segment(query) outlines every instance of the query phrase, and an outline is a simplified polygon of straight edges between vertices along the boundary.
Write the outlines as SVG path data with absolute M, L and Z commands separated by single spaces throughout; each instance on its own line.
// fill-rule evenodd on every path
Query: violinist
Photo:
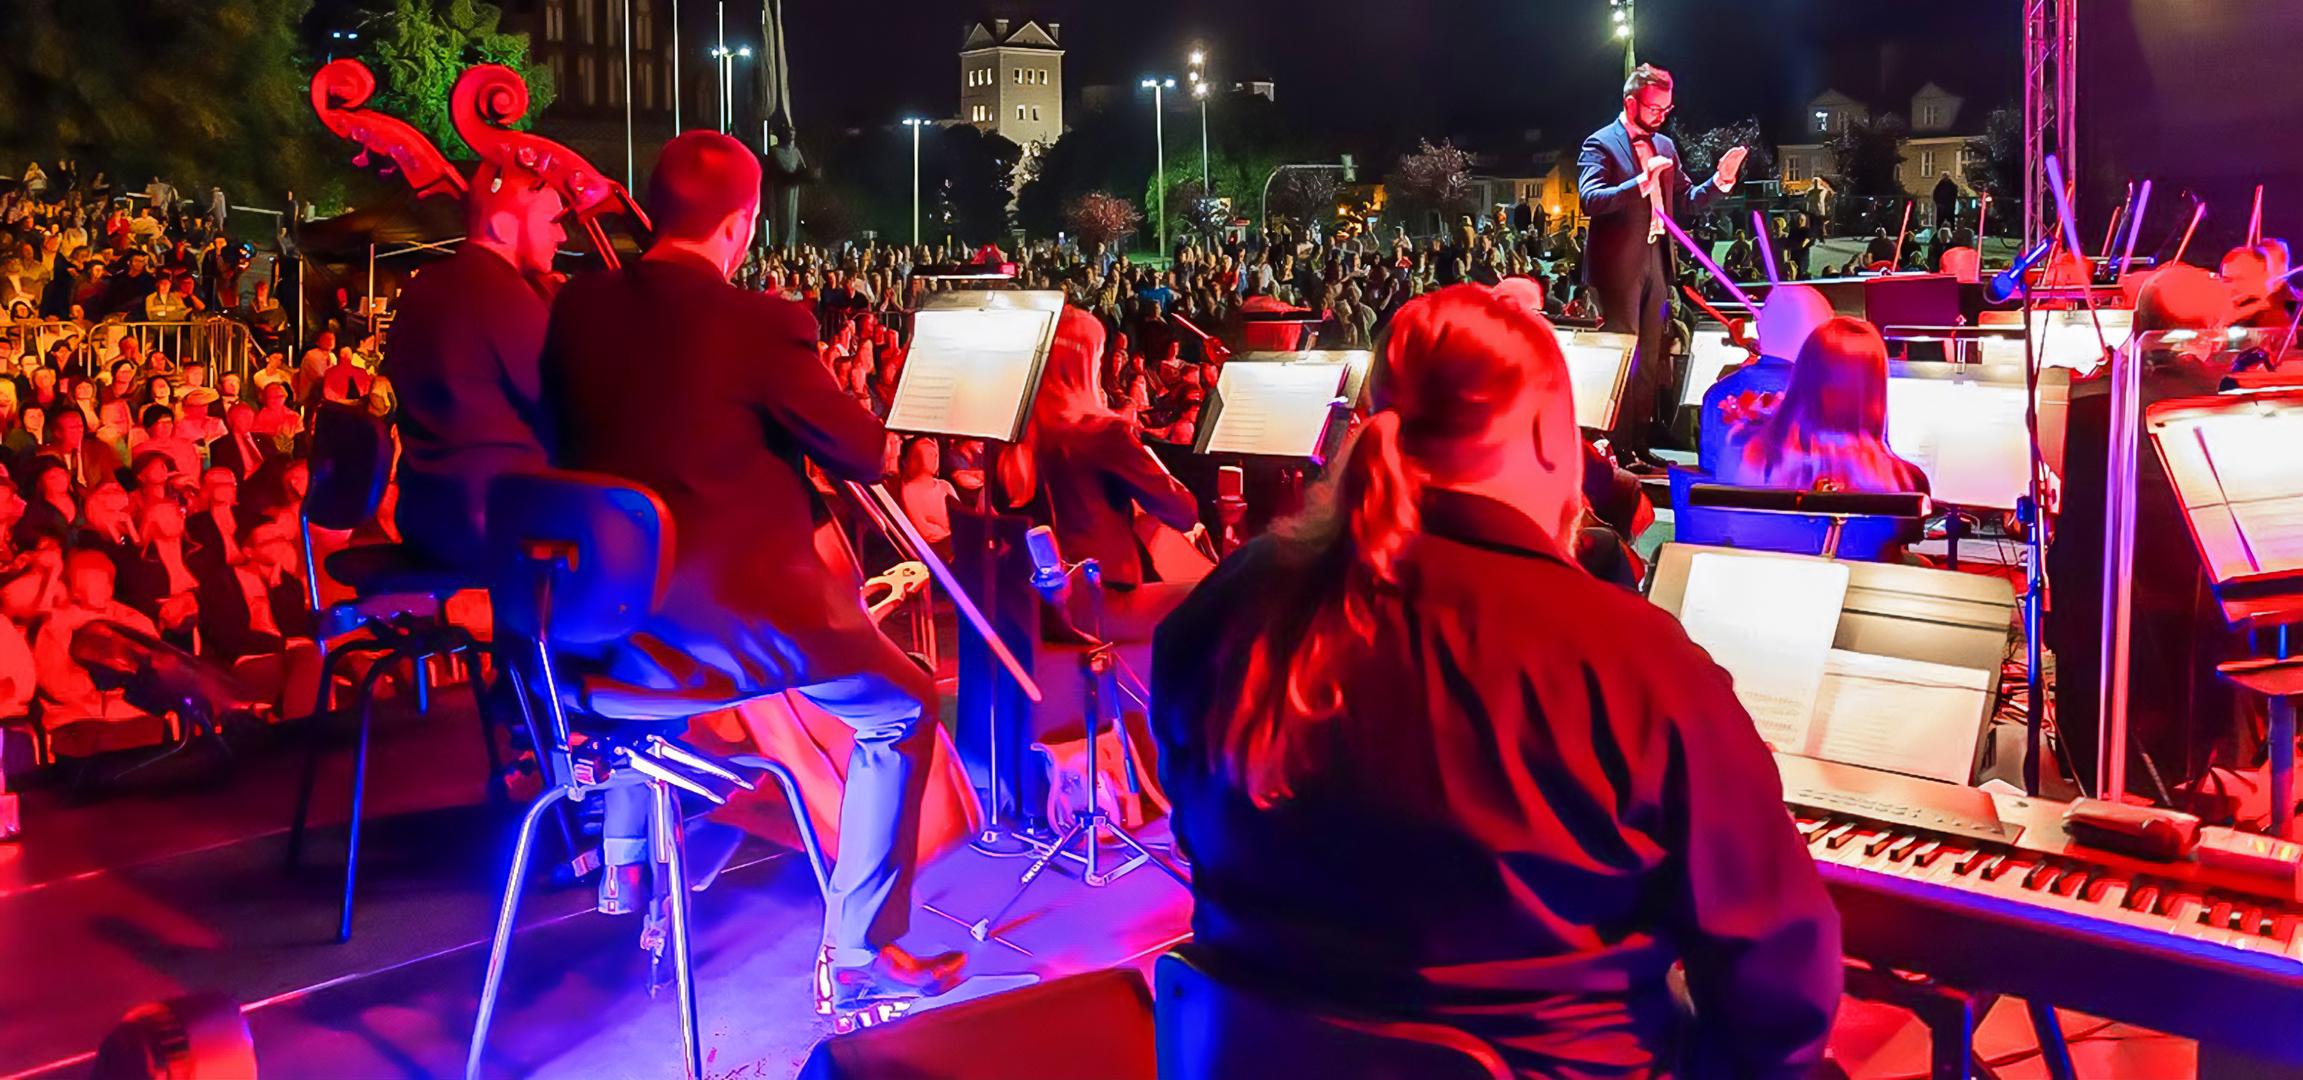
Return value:
M 1818 290 L 1804 285 L 1782 285 L 1771 290 L 1757 317 L 1756 353 L 1750 362 L 1723 375 L 1704 393 L 1698 422 L 1698 460 L 1703 471 L 1716 475 L 1722 469 L 1721 460 L 1729 432 L 1739 423 L 1771 412 L 1792 380 L 1793 362 L 1816 329 L 1834 316 L 1834 309 Z
M 1780 403 L 1771 413 L 1745 421 L 1731 433 L 1718 467 L 1720 481 L 1738 486 L 1877 493 L 1927 492 L 1928 480 L 1918 467 L 1894 453 L 1885 439 L 1887 356 L 1882 334 L 1866 320 L 1836 316 L 1815 329 L 1801 349 Z
M 2266 240 L 2232 249 L 2221 261 L 2221 276 L 2233 292 L 2235 326 L 2284 330 L 2290 326 L 2294 318 L 2295 296 L 2289 284 L 2290 256 L 2286 243 L 2278 240 Z
M 1085 309 L 1064 307 L 1023 439 L 1000 456 L 997 469 L 1008 507 L 1024 510 L 1053 529 L 1066 559 L 1099 561 L 1106 593 L 1104 637 L 1114 641 L 1145 640 L 1160 617 L 1178 601 L 1189 583 L 1147 583 L 1146 560 L 1137 547 L 1137 509 L 1169 528 L 1185 532 L 1198 528 L 1196 499 L 1137 438 L 1128 419 L 1109 408 L 1098 377 L 1105 330 Z
M 437 563 L 473 569 L 485 548 L 484 510 L 489 482 L 502 473 L 543 468 L 547 462 L 538 437 L 538 367 L 549 310 L 545 281 L 564 233 L 557 221 L 564 209 L 561 197 L 532 172 L 490 163 L 482 165 L 466 201 L 468 237 L 453 256 L 426 267 L 402 292 L 382 368 L 400 394 L 399 432 L 403 446 L 396 523 L 405 541 Z

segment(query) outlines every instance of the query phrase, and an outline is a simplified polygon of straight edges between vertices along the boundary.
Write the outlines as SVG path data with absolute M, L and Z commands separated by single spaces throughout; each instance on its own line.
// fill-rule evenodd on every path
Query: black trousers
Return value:
M 1613 277 L 1613 284 L 1596 285 L 1604 330 L 1635 335 L 1637 342 L 1609 438 L 1618 452 L 1643 452 L 1651 449 L 1661 431 L 1667 431 L 1671 417 L 1668 412 L 1671 363 L 1668 351 L 1668 332 L 1672 301 L 1663 252 L 1658 245 L 1650 245 L 1641 266 Z

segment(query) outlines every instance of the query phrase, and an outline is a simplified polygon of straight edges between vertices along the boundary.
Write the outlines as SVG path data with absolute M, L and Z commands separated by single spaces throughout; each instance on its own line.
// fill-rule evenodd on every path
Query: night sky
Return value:
M 970 18 L 993 15 L 1062 22 L 1069 98 L 1075 104 L 1082 84 L 1133 82 L 1150 73 L 1181 75 L 1192 42 L 1210 45 L 1214 78 L 1273 77 L 1284 112 L 1309 135 L 1363 140 L 1544 130 L 1546 144 L 1573 143 L 1616 107 L 1622 52 L 1610 34 L 1606 0 L 990 0 L 982 4 L 936 0 L 793 0 L 787 5 L 797 109 L 803 125 L 877 125 L 912 111 L 947 117 L 956 111 L 958 43 Z M 1679 79 L 1682 122 L 1706 126 L 1754 115 L 1770 126 L 1788 120 L 1813 93 L 1833 85 L 1862 98 L 1907 93 L 1931 77 L 1987 108 L 2017 99 L 2020 82 L 2019 5 L 2010 0 L 1639 0 L 1641 58 L 1671 67 Z

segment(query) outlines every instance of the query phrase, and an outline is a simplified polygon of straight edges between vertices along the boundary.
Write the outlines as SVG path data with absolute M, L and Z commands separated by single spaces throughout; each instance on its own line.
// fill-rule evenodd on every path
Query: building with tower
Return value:
M 996 133 L 1025 148 L 1054 143 L 1064 133 L 1061 23 L 1026 21 L 1018 25 L 1005 18 L 970 25 L 960 52 L 962 83 L 960 120 L 988 133 Z

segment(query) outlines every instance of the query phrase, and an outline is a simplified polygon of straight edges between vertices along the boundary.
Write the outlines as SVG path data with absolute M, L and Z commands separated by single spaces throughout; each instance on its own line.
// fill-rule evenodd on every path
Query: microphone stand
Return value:
M 2045 596 L 2044 560 L 2046 551 L 2044 501 L 2044 457 L 2040 439 L 2037 403 L 2039 368 L 2035 327 L 2035 300 L 2028 277 L 2022 281 L 2029 477 L 2028 493 L 2017 502 L 2017 520 L 2026 528 L 2027 550 L 2025 579 L 2021 607 L 2025 639 L 2026 683 L 2025 755 L 2022 778 L 2026 795 L 2041 796 L 2046 700 L 2043 672 L 2043 608 Z
M 987 940 L 995 927 L 1001 926 L 1031 885 L 1059 855 L 1079 859 L 1069 850 L 1084 840 L 1084 884 L 1097 889 L 1149 863 L 1188 889 L 1189 883 L 1178 869 L 1153 854 L 1104 810 L 1098 748 L 1100 730 L 1105 723 L 1119 731 L 1124 766 L 1131 792 L 1136 789 L 1132 751 L 1120 720 L 1116 671 L 1119 662 L 1115 646 L 1105 638 L 1104 595 L 1100 564 L 1092 558 L 1058 569 L 1047 566 L 1034 571 L 1032 583 L 1048 603 L 1055 605 L 1073 579 L 1085 582 L 1090 616 L 1089 646 L 1081 659 L 1081 673 L 1085 682 L 1087 709 L 1083 718 L 1086 738 L 1084 786 L 1087 806 L 1055 843 L 1041 850 L 1021 876 L 1014 892 L 995 913 L 975 923 L 969 930 L 977 941 Z M 1101 870 L 1100 833 L 1105 830 L 1136 856 L 1107 874 Z

